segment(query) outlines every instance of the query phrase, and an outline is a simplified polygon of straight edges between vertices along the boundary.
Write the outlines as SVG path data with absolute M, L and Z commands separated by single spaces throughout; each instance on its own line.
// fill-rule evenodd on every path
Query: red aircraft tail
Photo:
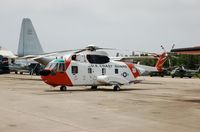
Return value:
M 159 72 L 162 71 L 163 66 L 165 62 L 167 59 L 167 53 L 165 52 L 163 53 L 162 53 L 158 59 L 158 60 L 155 66 Z

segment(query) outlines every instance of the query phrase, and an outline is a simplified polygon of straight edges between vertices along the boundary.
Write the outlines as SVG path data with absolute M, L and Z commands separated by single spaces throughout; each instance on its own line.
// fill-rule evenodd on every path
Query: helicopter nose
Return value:
M 42 76 L 47 76 L 52 72 L 49 70 L 43 70 L 38 73 Z
M 55 83 L 55 77 L 51 75 L 53 74 L 51 74 L 52 72 L 53 71 L 46 69 L 44 70 L 43 70 L 39 73 L 41 76 L 41 78 L 45 83 L 54 87 L 58 85 Z
M 56 73 L 50 70 L 46 70 L 48 69 L 44 70 L 40 72 L 41 78 L 45 83 L 54 87 L 61 85 L 72 86 L 72 82 L 71 82 L 70 78 L 66 72 L 56 72 Z

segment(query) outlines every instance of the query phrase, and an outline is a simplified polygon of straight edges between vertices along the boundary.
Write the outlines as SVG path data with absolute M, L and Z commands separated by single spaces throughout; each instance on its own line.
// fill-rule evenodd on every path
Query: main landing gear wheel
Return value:
M 120 91 L 120 86 L 118 85 L 116 85 L 113 87 L 114 91 Z
M 60 89 L 60 91 L 67 91 L 67 87 L 65 86 L 61 86 Z
M 96 90 L 97 88 L 97 86 L 91 86 L 92 91 L 93 90 Z

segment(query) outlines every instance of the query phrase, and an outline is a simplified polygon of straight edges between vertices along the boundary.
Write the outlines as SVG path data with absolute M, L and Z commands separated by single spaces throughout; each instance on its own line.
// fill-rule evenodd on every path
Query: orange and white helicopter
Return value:
M 63 56 L 61 59 L 55 59 L 48 63 L 44 70 L 40 72 L 41 78 L 45 83 L 54 87 L 59 86 L 61 91 L 66 91 L 68 86 L 91 86 L 92 89 L 97 89 L 98 86 L 113 86 L 114 91 L 119 91 L 121 85 L 131 84 L 135 82 L 137 77 L 141 75 L 146 70 L 143 68 L 139 66 L 141 65 L 136 65 L 132 63 L 128 63 L 114 60 L 111 60 L 108 56 L 107 52 L 101 50 L 107 48 L 100 48 L 92 45 L 82 49 L 75 51 L 71 54 Z M 163 60 L 167 59 L 165 55 L 161 55 L 157 63 L 158 67 L 154 67 L 154 71 L 155 69 L 159 70 L 163 64 Z

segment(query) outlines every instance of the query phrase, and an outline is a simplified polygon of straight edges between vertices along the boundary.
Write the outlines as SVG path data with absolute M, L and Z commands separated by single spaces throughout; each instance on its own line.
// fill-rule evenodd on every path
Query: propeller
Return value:
M 163 45 L 161 45 L 161 49 L 162 48 L 165 53 L 166 51 L 166 54 L 168 57 L 169 68 L 172 68 L 173 67 L 171 62 L 173 62 L 171 60 L 172 58 L 177 59 L 180 57 L 175 56 L 174 53 L 170 52 L 167 52 Z M 173 44 L 170 51 L 173 49 L 174 49 L 175 45 L 176 44 Z

